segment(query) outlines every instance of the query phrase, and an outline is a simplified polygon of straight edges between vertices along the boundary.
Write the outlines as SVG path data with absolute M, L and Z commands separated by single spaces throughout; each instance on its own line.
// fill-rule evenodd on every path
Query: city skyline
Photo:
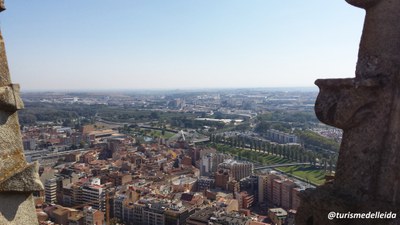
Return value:
M 10 69 L 14 82 L 21 84 L 22 91 L 41 90 L 87 90 L 182 89 L 289 87 L 312 87 L 315 79 L 335 77 L 353 77 L 364 11 L 350 6 L 344 1 L 326 2 L 310 1 L 304 2 L 230 1 L 118 1 L 118 4 L 109 4 L 105 1 L 53 1 L 47 0 L 32 2 L 14 1 L 6 1 L 7 8 L 1 19 Z

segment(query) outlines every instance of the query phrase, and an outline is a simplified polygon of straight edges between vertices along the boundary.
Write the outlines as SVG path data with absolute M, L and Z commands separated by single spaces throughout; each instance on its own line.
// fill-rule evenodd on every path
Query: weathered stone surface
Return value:
M 10 76 L 9 71 L 8 63 L 6 55 L 5 46 L 4 40 L 2 35 L 0 32 L 0 87 L 7 86 L 11 84 L 12 83 L 11 80 Z
M 31 192 L 43 190 L 43 185 L 40 179 L 38 172 L 39 164 L 36 162 L 29 165 L 21 172 L 16 174 L 7 180 L 0 184 L 0 192 L 12 191 L 27 192 Z
M 2 192 L 1 192 L 0 193 L 0 225 L 33 225 L 38 224 L 38 222 L 36 214 L 32 195 L 29 193 Z
M 301 225 L 338 225 L 336 224 L 345 225 L 400 225 L 399 219 L 400 211 L 400 204 L 394 206 L 385 202 L 361 201 L 346 193 L 339 192 L 336 188 L 329 184 L 315 190 L 307 190 L 300 195 L 303 201 L 298 210 L 298 213 L 296 217 L 296 225 L 300 224 Z M 346 213 L 350 212 L 357 213 L 367 213 L 371 212 L 373 213 L 378 212 L 382 213 L 389 212 L 396 213 L 396 219 L 331 219 L 333 220 L 328 219 L 328 214 L 332 212 L 339 213 Z
M 14 112 L 24 107 L 22 100 L 19 95 L 19 89 L 20 89 L 18 84 L 13 84 L 6 86 L 0 87 L 0 109 L 4 109 L 6 111 L 10 112 Z
M 21 172 L 26 166 L 26 162 L 24 157 L 18 118 L 16 110 L 23 107 L 22 102 L 18 95 L 19 87 L 18 85 L 12 85 L 10 77 L 3 38 L 0 33 L 0 184 L 4 181 L 10 178 L 13 174 Z
M 22 108 L 23 104 L 18 94 L 19 90 L 19 86 L 11 83 L 3 38 L 0 33 L 0 225 L 36 225 L 38 222 L 33 201 L 32 191 L 39 190 L 43 188 L 37 173 L 38 165 L 36 164 L 27 165 L 23 152 L 23 148 L 22 143 L 17 114 L 17 110 Z M 4 1 L 0 0 L 0 11 L 4 10 Z
M 347 3 L 348 1 L 348 3 L 353 5 L 357 7 L 363 8 L 365 9 L 373 6 L 378 2 L 381 0 L 346 0 Z
M 400 22 L 400 1 L 384 0 L 346 0 L 349 4 L 366 9 L 366 14 L 363 32 L 361 39 L 355 78 L 317 80 L 316 84 L 321 89 L 316 102 L 315 111 L 320 121 L 344 130 L 338 161 L 335 179 L 331 184 L 327 184 L 312 191 L 307 191 L 302 197 L 302 202 L 296 220 L 296 225 L 315 224 L 400 224 L 398 220 L 391 221 L 385 220 L 348 220 L 328 220 L 327 215 L 330 211 L 354 212 L 377 211 L 385 211 L 397 212 L 400 218 L 400 92 Z

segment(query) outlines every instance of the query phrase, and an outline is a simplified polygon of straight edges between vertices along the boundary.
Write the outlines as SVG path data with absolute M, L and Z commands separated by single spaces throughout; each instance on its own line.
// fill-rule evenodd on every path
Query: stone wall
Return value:
M 24 104 L 19 96 L 19 86 L 11 83 L 11 79 L 6 56 L 5 46 L 3 38 L 0 33 L 0 225 L 20 225 L 24 224 L 34 225 L 38 223 L 33 200 L 32 192 L 42 190 L 43 186 L 39 179 L 37 163 L 29 164 L 25 160 L 18 118 L 17 110 L 22 109 Z M 3 0 L 0 0 L 0 12 L 5 9 Z

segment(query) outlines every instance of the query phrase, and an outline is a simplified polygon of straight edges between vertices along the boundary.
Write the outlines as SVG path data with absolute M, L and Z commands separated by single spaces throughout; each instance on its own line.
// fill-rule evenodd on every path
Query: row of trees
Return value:
M 340 144 L 334 140 L 324 137 L 314 132 L 307 130 L 303 131 L 296 131 L 296 135 L 301 139 L 303 145 L 308 149 L 322 153 L 326 151 L 337 152 L 339 151 Z
M 27 102 L 24 109 L 18 112 L 21 125 L 34 125 L 38 121 L 47 121 L 59 123 L 65 123 L 65 126 L 75 126 L 78 122 L 82 125 L 91 123 L 98 109 L 99 110 L 105 106 L 95 105 L 69 104 L 42 103 L 36 103 Z
M 320 153 L 308 150 L 303 147 L 299 145 L 289 145 L 273 144 L 267 141 L 258 140 L 253 138 L 241 136 L 225 137 L 221 135 L 211 134 L 210 137 L 210 141 L 213 143 L 218 143 L 230 146 L 231 148 L 242 149 L 249 149 L 255 151 L 239 151 L 235 153 L 240 157 L 244 157 L 253 160 L 258 156 L 254 156 L 251 154 L 256 154 L 261 152 L 265 154 L 281 157 L 290 161 L 303 163 L 308 162 L 312 165 L 317 166 L 321 166 L 326 170 L 333 171 L 336 163 L 336 156 L 329 156 L 327 157 Z
M 305 124 L 311 122 L 317 123 L 319 122 L 313 111 L 306 112 L 302 111 L 296 111 L 292 112 L 282 111 L 276 110 L 278 111 L 268 112 L 260 115 L 256 118 L 258 122 L 269 121 L 276 121 L 294 123 L 298 123 Z

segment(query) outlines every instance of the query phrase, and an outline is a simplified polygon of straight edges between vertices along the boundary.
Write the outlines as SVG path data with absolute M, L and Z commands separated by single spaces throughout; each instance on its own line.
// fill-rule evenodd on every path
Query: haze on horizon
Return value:
M 311 0 L 307 1 L 223 0 L 167 0 L 122 0 L 116 1 L 94 0 L 41 0 L 35 1 L 14 0 L 5 2 L 7 9 L 1 16 L 2 33 L 5 39 L 7 55 L 13 82 L 21 84 L 22 90 L 56 90 L 181 89 L 275 87 L 312 87 L 315 79 L 322 78 L 353 77 L 363 22 L 364 11 L 351 6 L 344 1 L 329 1 Z

